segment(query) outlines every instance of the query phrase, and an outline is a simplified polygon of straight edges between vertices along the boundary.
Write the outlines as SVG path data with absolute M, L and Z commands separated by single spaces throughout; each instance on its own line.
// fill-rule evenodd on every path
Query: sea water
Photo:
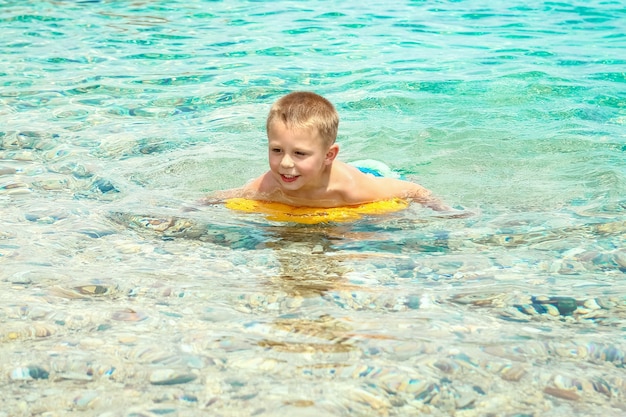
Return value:
M 303 1 L 0 1 L 0 347 L 0 416 L 314 415 L 617 416 L 626 412 L 626 247 L 626 58 L 626 5 L 621 1 Z M 232 212 L 220 205 L 198 206 L 195 202 L 212 191 L 239 186 L 267 170 L 264 122 L 270 104 L 294 89 L 322 93 L 336 105 L 341 118 L 338 140 L 341 160 L 376 159 L 468 214 L 460 218 L 414 206 L 402 212 L 347 223 L 307 226 L 269 221 L 261 215 Z

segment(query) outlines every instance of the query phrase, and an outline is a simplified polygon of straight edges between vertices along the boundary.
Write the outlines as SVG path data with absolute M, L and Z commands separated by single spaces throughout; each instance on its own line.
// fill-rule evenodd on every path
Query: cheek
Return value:
M 311 158 L 305 162 L 302 162 L 299 166 L 300 170 L 307 173 L 313 173 L 318 171 L 322 168 L 322 164 L 320 164 L 320 161 Z
M 275 154 L 270 152 L 268 155 L 268 159 L 270 166 L 277 166 L 280 162 L 280 158 Z

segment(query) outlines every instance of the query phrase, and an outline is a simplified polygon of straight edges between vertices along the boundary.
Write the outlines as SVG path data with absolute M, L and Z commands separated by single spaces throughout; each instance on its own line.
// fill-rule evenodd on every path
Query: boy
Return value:
M 278 202 L 299 207 L 317 207 L 326 208 L 356 205 L 374 201 L 391 199 L 396 197 L 413 200 L 436 210 L 448 210 L 449 208 L 433 197 L 428 190 L 417 184 L 393 178 L 376 177 L 362 172 L 357 168 L 337 160 L 339 146 L 335 143 L 339 120 L 337 112 L 332 104 L 326 99 L 314 93 L 308 92 L 293 92 L 277 100 L 270 110 L 266 124 L 270 168 L 268 172 L 241 188 L 217 193 L 218 198 L 244 197 L 248 199 Z

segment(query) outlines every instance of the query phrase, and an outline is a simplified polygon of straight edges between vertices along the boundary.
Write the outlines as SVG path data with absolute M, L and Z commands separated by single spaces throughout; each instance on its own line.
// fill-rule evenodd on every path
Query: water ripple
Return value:
M 623 3 L 598 0 L 586 2 L 524 1 L 296 2 L 174 0 L 169 2 L 37 1 L 2 0 L 0 10 L 3 63 L 0 73 L 0 202 L 3 224 L 0 230 L 0 355 L 0 385 L 13 394 L 1 398 L 4 408 L 45 415 L 61 409 L 94 414 L 189 414 L 197 407 L 216 414 L 260 414 L 381 415 L 499 414 L 505 406 L 513 415 L 608 415 L 624 405 L 624 319 L 626 145 L 625 126 Z M 267 169 L 265 119 L 272 101 L 292 90 L 314 90 L 327 96 L 339 109 L 341 159 L 380 159 L 465 212 L 465 216 L 435 213 L 414 205 L 402 213 L 344 224 L 309 226 L 271 222 L 261 215 L 230 212 L 224 206 L 193 203 L 213 190 L 239 186 Z

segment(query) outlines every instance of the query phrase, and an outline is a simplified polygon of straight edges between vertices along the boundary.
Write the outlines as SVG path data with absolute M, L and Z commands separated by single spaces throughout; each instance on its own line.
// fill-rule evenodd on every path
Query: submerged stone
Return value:
M 545 297 L 532 297 L 532 305 L 537 313 L 542 314 L 549 313 L 549 306 L 556 307 L 560 315 L 566 316 L 571 315 L 578 308 L 578 304 L 577 300 L 571 297 L 564 297 L 556 296 L 547 298 Z
M 20 380 L 43 379 L 48 379 L 49 372 L 41 367 L 36 365 L 30 365 L 26 367 L 20 367 L 15 369 L 11 372 L 10 377 L 13 380 Z
M 161 369 L 153 372 L 150 377 L 150 383 L 153 385 L 174 385 L 187 383 L 192 381 L 196 379 L 197 375 L 191 373 L 181 372 L 171 369 Z
M 92 190 L 93 188 L 94 192 L 96 190 L 104 194 L 107 193 L 112 192 L 116 193 L 120 191 L 108 180 L 104 179 L 99 179 L 94 182 Z
M 420 297 L 416 295 L 409 295 L 411 296 L 407 297 L 406 306 L 411 309 L 419 309 L 420 305 Z
M 28 369 L 29 371 L 29 375 L 34 379 L 48 379 L 49 373 L 49 372 L 42 368 L 38 366 L 29 366 Z

